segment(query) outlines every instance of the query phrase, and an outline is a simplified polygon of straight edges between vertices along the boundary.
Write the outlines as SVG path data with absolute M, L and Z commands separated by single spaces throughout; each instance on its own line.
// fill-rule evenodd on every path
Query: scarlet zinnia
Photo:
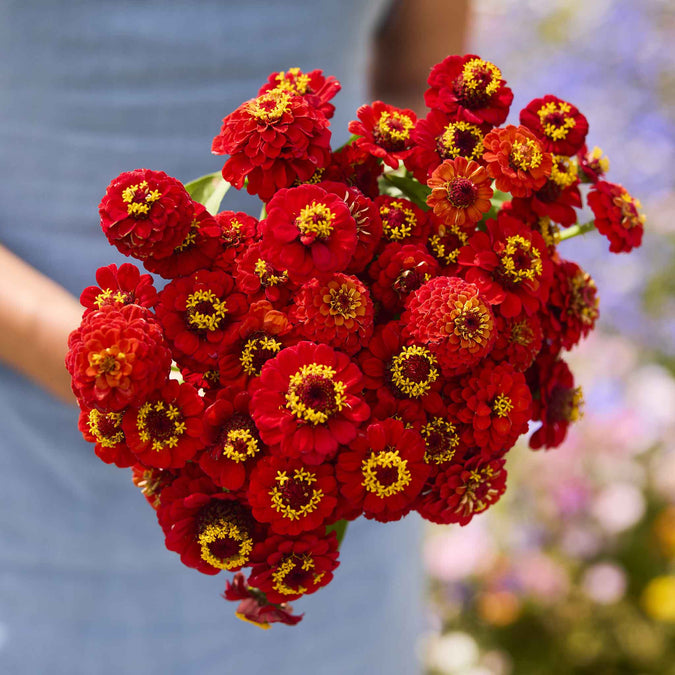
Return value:
M 483 126 L 462 120 L 455 120 L 449 115 L 437 110 L 430 110 L 426 118 L 418 121 L 413 136 L 413 148 L 411 154 L 405 160 L 406 165 L 420 183 L 425 184 L 433 171 L 445 160 L 451 160 L 461 156 L 468 160 L 481 161 L 483 153 L 483 140 L 485 133 Z
M 215 263 L 216 267 L 234 275 L 237 260 L 256 240 L 259 224 L 257 219 L 243 212 L 224 211 L 216 214 L 215 219 L 219 231 L 218 233 L 222 251 Z
M 316 185 L 302 185 L 295 188 L 280 190 L 268 204 L 268 217 L 263 223 L 262 251 L 265 259 L 278 269 L 287 270 L 290 278 L 300 283 L 314 277 L 344 270 L 356 249 L 357 237 L 356 224 L 344 200 Z
M 122 254 L 142 260 L 167 257 L 182 243 L 190 229 L 194 214 L 194 203 L 181 183 L 163 172 L 144 169 L 138 169 L 134 171 L 122 173 L 110 183 L 99 206 L 102 230 L 111 244 L 117 247 Z
M 198 368 L 209 368 L 215 365 L 220 355 L 237 339 L 237 328 L 248 308 L 245 296 L 236 290 L 233 278 L 225 272 L 201 270 L 190 276 L 173 280 L 161 292 L 156 310 L 157 316 L 164 329 L 167 340 L 172 346 L 174 359 L 180 364 Z
M 122 419 L 124 412 L 114 412 L 104 413 L 94 408 L 81 410 L 78 426 L 86 440 L 95 444 L 95 454 L 103 461 L 108 464 L 114 464 L 119 467 L 125 468 L 133 465 L 138 461 L 127 446 L 122 428 Z
M 427 479 L 429 468 L 424 461 L 425 445 L 419 433 L 410 429 L 406 429 L 401 421 L 389 418 L 381 422 L 373 423 L 350 444 L 349 450 L 340 453 L 336 467 L 337 478 L 341 485 L 341 492 L 352 506 L 362 507 L 365 517 L 385 522 L 399 519 L 408 512 Z
M 587 198 L 595 217 L 595 226 L 600 233 L 607 237 L 610 243 L 609 251 L 617 253 L 627 252 L 641 245 L 644 228 L 645 216 L 640 211 L 641 206 L 640 201 L 632 197 L 623 186 L 602 181 L 598 181 L 592 187 Z
M 504 192 L 509 192 L 515 197 L 524 197 L 543 187 L 552 170 L 552 155 L 545 151 L 541 141 L 526 127 L 509 125 L 502 129 L 493 129 L 484 139 L 484 159 L 487 164 L 487 172 L 495 181 L 496 188 Z
M 409 200 L 404 198 L 395 198 L 388 195 L 381 195 L 375 199 L 375 203 L 378 207 L 382 223 L 383 239 L 390 242 L 398 242 L 402 244 L 414 243 L 424 239 L 428 226 L 427 216 L 424 211 Z
M 154 287 L 152 277 L 148 274 L 141 274 L 137 267 L 128 263 L 124 263 L 118 267 L 114 264 L 99 268 L 96 272 L 96 279 L 98 286 L 90 286 L 84 289 L 80 296 L 80 302 L 85 309 L 85 313 L 99 309 L 104 305 L 113 305 L 122 306 L 130 304 L 136 304 L 150 309 L 157 303 L 157 293 Z
M 80 327 L 70 334 L 68 342 L 69 351 L 66 357 L 66 366 L 72 378 L 72 388 L 82 406 L 109 412 L 121 411 L 127 406 L 139 401 L 167 380 L 171 362 L 171 354 L 165 342 L 161 328 L 149 311 L 137 305 L 118 306 L 104 305 L 101 309 L 84 315 Z
M 433 67 L 428 79 L 429 88 L 425 93 L 425 102 L 430 109 L 438 109 L 459 119 L 479 125 L 487 123 L 492 126 L 500 125 L 506 120 L 513 97 L 513 93 L 502 78 L 501 71 L 493 64 L 475 55 L 470 54 L 463 56 L 449 56 Z
M 486 457 L 501 456 L 514 445 L 519 436 L 528 430 L 528 422 L 532 409 L 532 396 L 523 374 L 518 372 L 507 361 L 496 366 L 492 361 L 487 361 L 462 379 L 460 387 L 452 389 L 451 394 L 454 405 L 453 410 L 459 420 L 472 426 L 473 444 L 479 446 Z
M 234 494 L 225 492 L 197 469 L 189 469 L 162 491 L 161 502 L 157 512 L 158 519 L 165 535 L 165 543 L 167 548 L 180 554 L 181 560 L 186 566 L 194 568 L 205 574 L 215 575 L 224 570 L 234 571 L 240 569 L 249 563 L 254 545 L 263 539 L 266 533 L 265 528 L 255 521 L 246 503 L 235 498 Z
M 342 274 L 334 274 L 324 282 L 314 279 L 303 286 L 295 299 L 293 318 L 302 337 L 317 342 L 322 342 L 351 355 L 355 354 L 371 337 L 373 330 L 373 305 L 368 290 L 356 277 Z
M 405 158 L 411 146 L 413 130 L 417 121 L 417 116 L 412 110 L 396 108 L 381 101 L 376 101 L 371 105 L 363 105 L 357 111 L 358 121 L 354 120 L 349 123 L 348 130 L 359 137 L 353 143 L 358 147 L 362 148 L 373 156 L 383 160 L 388 165 L 393 168 L 397 168 L 400 160 Z
M 497 315 L 497 338 L 490 356 L 495 362 L 508 361 L 518 372 L 523 372 L 530 367 L 542 347 L 543 339 L 543 333 L 541 323 L 537 314 L 529 315 L 523 312 L 517 316 L 507 319 Z
M 128 446 L 142 464 L 159 468 L 182 468 L 203 446 L 201 441 L 203 402 L 192 385 L 171 379 L 162 388 L 151 394 L 142 402 L 126 412 L 122 424 Z
M 534 99 L 520 113 L 520 123 L 529 128 L 543 141 L 544 149 L 555 154 L 570 156 L 576 154 L 584 144 L 588 128 L 588 123 L 585 117 L 575 106 L 552 95 L 547 95 L 542 98 Z
M 506 472 L 503 459 L 495 459 L 485 460 L 478 455 L 464 462 L 452 463 L 438 473 L 429 491 L 424 493 L 415 507 L 425 519 L 440 524 L 458 523 L 463 526 L 469 523 L 474 515 L 484 511 L 497 501 L 506 489 Z
M 248 101 L 224 118 L 220 132 L 213 140 L 212 149 L 213 154 L 231 154 L 222 169 L 223 178 L 240 190 L 248 179 L 246 189 L 251 194 L 256 194 L 266 202 L 281 188 L 289 187 L 296 181 L 302 182 L 308 180 L 318 167 L 327 166 L 330 156 L 330 133 L 325 115 L 302 97 L 282 88 L 274 88 Z
M 309 466 L 297 459 L 274 457 L 267 457 L 258 462 L 250 477 L 247 493 L 254 516 L 258 522 L 269 523 L 271 530 L 277 534 L 294 536 L 300 533 L 315 530 L 330 520 L 337 503 L 337 486 L 332 465 Z
M 410 296 L 406 305 L 406 310 L 401 319 L 404 329 L 404 335 L 410 336 L 417 343 L 426 344 L 436 357 L 445 377 L 451 377 L 465 372 L 488 354 L 493 346 L 496 335 L 494 316 L 485 298 L 481 296 L 476 286 L 457 277 L 438 277 L 431 280 Z
M 476 223 L 490 210 L 493 191 L 490 185 L 490 179 L 484 167 L 471 160 L 460 156 L 452 160 L 446 160 L 434 170 L 427 183 L 432 192 L 427 198 L 427 205 L 433 209 L 435 215 L 448 225 L 458 225 L 465 228 L 470 228 Z
M 254 557 L 258 562 L 253 566 L 249 582 L 255 587 L 264 592 L 268 601 L 272 603 L 283 603 L 313 593 L 330 582 L 333 577 L 333 571 L 339 565 L 338 556 L 338 543 L 335 531 L 326 535 L 315 533 L 307 533 L 291 539 L 285 536 L 272 536 L 255 548 Z
M 286 305 L 297 285 L 290 280 L 287 270 L 276 268 L 268 259 L 260 243 L 256 242 L 248 246 L 236 259 L 235 277 L 238 289 L 247 296 L 248 300 L 258 299 L 263 296 L 271 302 Z
M 273 447 L 272 451 L 290 457 L 300 457 L 308 463 L 319 464 L 336 453 L 339 444 L 347 444 L 355 437 L 359 426 L 369 415 L 369 408 L 360 396 L 362 385 L 362 373 L 346 354 L 335 351 L 325 344 L 317 345 L 310 342 L 300 342 L 295 346 L 286 348 L 263 366 L 260 378 L 252 381 L 250 386 L 253 396 L 251 407 L 254 419 L 263 441 Z
M 262 442 L 249 411 L 250 397 L 246 391 L 239 391 L 233 387 L 227 387 L 219 392 L 214 402 L 204 411 L 202 441 L 206 447 L 199 457 L 199 464 L 203 471 L 210 476 L 216 484 L 228 490 L 235 491 L 242 489 L 248 474 L 257 461 L 268 451 Z
M 156 511 L 161 503 L 161 492 L 179 476 L 179 471 L 150 467 L 146 467 L 140 464 L 137 464 L 132 467 L 132 482 L 141 492 L 152 508 Z

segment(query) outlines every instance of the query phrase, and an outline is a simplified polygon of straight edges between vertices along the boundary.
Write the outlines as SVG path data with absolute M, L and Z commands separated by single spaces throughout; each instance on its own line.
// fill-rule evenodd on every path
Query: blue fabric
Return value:
M 131 483 L 128 471 L 102 464 L 77 432 L 77 411 L 59 404 L 13 372 L 0 368 L 0 499 L 0 672 L 12 675 L 126 673 L 199 675 L 235 673 L 414 673 L 419 606 L 418 522 L 411 518 L 395 524 L 356 523 L 350 530 L 333 584 L 295 605 L 307 615 L 298 629 L 277 626 L 266 633 L 233 618 L 234 606 L 220 598 L 226 576 L 208 577 L 182 566 L 176 554 L 166 551 L 154 514 Z M 125 260 L 106 242 L 98 226 L 97 205 L 109 181 L 121 171 L 142 167 L 161 169 L 183 181 L 220 168 L 223 159 L 210 155 L 210 144 L 223 116 L 254 94 L 270 72 L 294 66 L 323 69 L 343 82 L 333 126 L 337 143 L 347 138 L 346 124 L 366 97 L 364 86 L 368 38 L 385 0 L 248 1 L 5 0 L 0 5 L 0 241 L 75 294 L 93 282 L 96 267 Z M 228 204 L 240 208 L 252 200 L 228 195 Z

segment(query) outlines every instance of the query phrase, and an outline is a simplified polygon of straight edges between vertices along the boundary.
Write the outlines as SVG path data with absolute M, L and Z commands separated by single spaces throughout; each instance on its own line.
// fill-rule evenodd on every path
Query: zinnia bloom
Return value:
M 452 377 L 465 372 L 486 356 L 492 348 L 496 335 L 494 315 L 486 299 L 481 296 L 476 286 L 457 277 L 436 277 L 412 294 L 406 304 L 406 310 L 401 318 L 404 334 L 416 342 L 427 345 L 437 359 L 445 377 Z
M 503 192 L 509 192 L 515 197 L 524 197 L 543 187 L 552 170 L 552 155 L 545 151 L 541 141 L 526 127 L 509 125 L 502 129 L 493 129 L 484 139 L 485 150 L 483 158 L 487 164 L 487 172 L 495 181 L 496 188 Z
M 81 410 L 78 426 L 86 440 L 95 444 L 95 454 L 103 461 L 108 464 L 114 464 L 122 469 L 138 463 L 136 457 L 129 449 L 125 441 L 125 437 L 122 427 L 123 412 L 114 412 L 104 413 L 94 408 Z
M 179 553 L 182 563 L 205 574 L 214 575 L 223 570 L 236 571 L 249 564 L 254 545 L 263 540 L 267 529 L 254 520 L 246 503 L 238 499 L 231 493 L 224 492 L 195 467 L 185 472 L 162 491 L 161 502 L 157 511 L 158 520 L 165 534 L 165 544 L 168 549 Z
M 425 93 L 425 101 L 428 108 L 440 110 L 462 120 L 479 125 L 488 124 L 495 127 L 506 120 L 513 97 L 513 93 L 502 78 L 501 71 L 493 64 L 475 55 L 470 54 L 463 56 L 449 56 L 433 67 L 428 79 L 429 88 Z
M 157 303 L 157 293 L 154 287 L 152 277 L 148 274 L 141 274 L 137 267 L 129 263 L 124 263 L 118 267 L 114 264 L 98 268 L 96 272 L 96 280 L 99 286 L 90 286 L 81 291 L 80 302 L 85 309 L 85 313 L 99 309 L 104 305 L 117 305 L 118 307 L 130 304 L 136 304 L 150 309 Z
M 272 447 L 272 452 L 291 457 L 301 457 L 306 463 L 319 464 L 335 455 L 339 444 L 346 444 L 353 440 L 361 423 L 369 417 L 370 409 L 360 395 L 362 387 L 362 374 L 348 356 L 332 349 L 327 344 L 317 345 L 310 342 L 300 342 L 295 346 L 286 348 L 263 366 L 260 377 L 250 383 L 253 396 L 251 410 L 262 440 Z
M 479 221 L 490 209 L 493 191 L 490 185 L 490 179 L 484 167 L 461 156 L 451 160 L 446 160 L 434 170 L 427 183 L 432 192 L 427 198 L 427 205 L 433 209 L 435 215 L 446 224 L 469 228 Z
M 139 169 L 122 173 L 110 183 L 99 206 L 102 230 L 111 244 L 117 247 L 122 254 L 142 260 L 167 257 L 182 243 L 189 231 L 194 215 L 194 203 L 182 184 L 162 171 Z
M 352 506 L 362 506 L 365 517 L 384 522 L 401 519 L 412 507 L 412 503 L 422 488 L 430 471 L 424 460 L 425 448 L 422 438 L 416 431 L 405 428 L 401 421 L 389 418 L 372 424 L 350 444 L 349 449 L 340 453 L 336 467 L 336 472 L 342 493 Z
M 254 516 L 258 522 L 269 523 L 271 530 L 276 534 L 293 536 L 316 529 L 329 522 L 337 504 L 337 484 L 335 480 L 333 466 L 327 463 L 319 466 L 307 466 L 301 460 L 278 457 L 265 457 L 257 464 L 252 473 L 248 485 L 247 493 Z
M 104 305 L 101 309 L 84 315 L 80 327 L 70 334 L 68 342 L 69 351 L 66 357 L 66 366 L 72 378 L 72 388 L 82 407 L 93 408 L 108 412 L 117 412 L 143 399 L 167 380 L 171 363 L 171 354 L 165 342 L 161 328 L 149 311 L 137 305 L 116 306 Z
M 593 186 L 587 197 L 588 203 L 594 212 L 596 229 L 610 241 L 609 251 L 617 253 L 622 252 L 628 252 L 641 245 L 645 220 L 645 215 L 640 212 L 641 205 L 639 200 L 632 197 L 623 186 L 602 181 L 598 181 Z
M 331 532 L 327 535 L 316 533 L 304 533 L 293 539 L 283 536 L 272 536 L 256 547 L 253 557 L 258 561 L 253 566 L 249 582 L 255 587 L 264 592 L 268 601 L 272 603 L 283 603 L 313 593 L 330 582 L 333 577 L 333 572 L 338 566 L 338 542 L 335 532 Z
M 395 198 L 388 195 L 381 195 L 374 200 L 380 212 L 384 240 L 391 242 L 398 242 L 404 244 L 414 243 L 423 240 L 428 226 L 426 213 L 409 200 L 404 198 Z
M 349 123 L 348 130 L 359 137 L 353 142 L 357 147 L 362 148 L 375 157 L 381 159 L 392 168 L 397 168 L 400 160 L 404 159 L 407 155 L 411 146 L 413 130 L 417 121 L 417 115 L 410 109 L 400 109 L 376 100 L 372 105 L 363 105 L 357 111 L 358 121 L 354 120 Z
M 326 167 L 330 158 L 330 132 L 326 116 L 301 96 L 282 88 L 274 88 L 244 103 L 233 112 L 224 118 L 220 132 L 213 140 L 212 149 L 213 154 L 231 154 L 222 169 L 223 178 L 240 190 L 248 179 L 246 189 L 251 194 L 257 194 L 263 201 L 268 201 L 278 190 L 309 179 L 318 167 Z
M 542 98 L 534 99 L 520 113 L 520 123 L 532 130 L 543 142 L 544 149 L 555 154 L 569 156 L 576 154 L 584 144 L 588 129 L 588 123 L 585 117 L 575 106 L 552 95 L 547 95 Z
M 485 460 L 478 455 L 464 462 L 453 463 L 439 471 L 430 489 L 418 501 L 416 509 L 425 519 L 438 524 L 457 523 L 462 526 L 467 525 L 475 515 L 484 511 L 497 501 L 506 489 L 506 472 L 503 459 L 495 459 Z
M 262 251 L 265 259 L 278 269 L 287 270 L 290 278 L 300 283 L 304 282 L 315 276 L 319 276 L 344 270 L 356 249 L 357 239 L 356 223 L 344 200 L 316 185 L 303 185 L 277 192 L 268 205 L 268 217 L 263 223 Z
M 334 274 L 324 282 L 314 279 L 303 286 L 295 298 L 295 307 L 293 313 L 293 319 L 301 336 L 312 341 L 325 343 L 350 355 L 355 354 L 372 337 L 373 327 L 373 305 L 368 290 L 356 277 L 342 274 Z
M 132 481 L 135 486 L 139 488 L 148 503 L 156 511 L 161 503 L 161 497 L 162 491 L 176 479 L 180 475 L 178 471 L 166 469 L 160 469 L 152 467 L 146 467 L 140 464 L 137 464 L 132 467 Z
M 163 387 L 147 397 L 144 401 L 126 412 L 122 424 L 128 446 L 142 464 L 159 468 L 182 468 L 203 446 L 201 440 L 203 403 L 194 387 L 186 382 L 180 383 L 176 380 L 171 379 Z

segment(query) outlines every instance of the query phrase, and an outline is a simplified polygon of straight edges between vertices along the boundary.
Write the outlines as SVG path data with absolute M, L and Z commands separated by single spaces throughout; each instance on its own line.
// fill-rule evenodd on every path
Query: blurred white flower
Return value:
M 592 566 L 586 570 L 581 583 L 583 589 L 588 596 L 596 602 L 600 604 L 612 604 L 619 601 L 624 595 L 627 587 L 627 580 L 625 572 L 620 566 L 610 563 L 599 563 Z
M 605 530 L 611 533 L 617 533 L 625 530 L 636 524 L 642 517 L 645 511 L 645 501 L 641 492 L 636 486 L 626 483 L 613 483 L 604 488 L 596 498 L 592 508 L 592 512 L 596 519 Z

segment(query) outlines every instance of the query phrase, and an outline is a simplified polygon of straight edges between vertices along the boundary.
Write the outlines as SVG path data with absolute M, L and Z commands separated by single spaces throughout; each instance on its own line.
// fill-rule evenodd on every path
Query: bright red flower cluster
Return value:
M 70 335 L 67 365 L 81 410 L 78 426 L 103 462 L 132 468 L 133 480 L 156 512 L 168 549 L 177 552 L 184 564 L 203 573 L 236 572 L 223 597 L 239 602 L 237 615 L 260 626 L 301 621 L 288 604 L 329 584 L 339 563 L 339 544 L 347 522 L 361 516 L 385 523 L 415 511 L 432 522 L 465 524 L 498 500 L 506 488 L 505 455 L 528 430 L 530 421 L 540 423 L 530 439 L 531 448 L 558 447 L 581 412 L 583 396 L 562 356 L 592 330 L 598 317 L 597 288 L 588 273 L 558 253 L 561 241 L 591 226 L 575 226 L 584 182 L 593 184 L 586 199 L 612 251 L 628 251 L 640 244 L 645 223 L 638 203 L 622 187 L 602 180 L 609 167 L 598 149 L 587 152 L 587 119 L 571 104 L 550 94 L 531 101 L 520 114 L 520 126 L 504 125 L 514 96 L 495 65 L 474 55 L 450 56 L 432 68 L 425 100 L 430 109 L 425 118 L 379 101 L 361 107 L 349 127 L 355 138 L 340 150 L 330 150 L 331 100 L 341 87 L 335 78 L 294 68 L 272 74 L 256 96 L 225 117 L 212 151 L 229 155 L 221 174 L 234 186 L 258 195 L 265 203 L 259 220 L 242 212 L 209 213 L 180 182 L 162 172 L 137 169 L 114 178 L 100 204 L 101 226 L 111 243 L 169 281 L 158 294 L 151 276 L 128 264 L 103 267 L 81 297 L 84 313 L 81 326 Z

